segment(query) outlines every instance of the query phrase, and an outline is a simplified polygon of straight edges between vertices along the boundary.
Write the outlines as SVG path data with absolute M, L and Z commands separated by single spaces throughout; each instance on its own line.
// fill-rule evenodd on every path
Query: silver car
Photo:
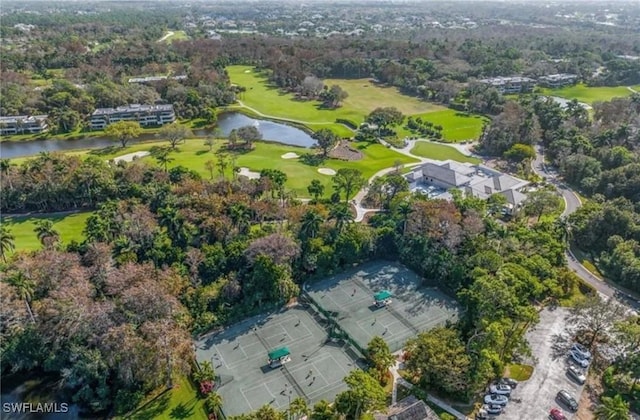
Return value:
M 512 391 L 511 387 L 505 384 L 492 384 L 489 389 L 492 394 L 496 394 L 509 396 L 510 395 Z
M 571 348 L 571 351 L 573 351 L 577 353 L 584 359 L 591 359 L 592 355 L 590 351 L 584 346 L 578 343 L 574 343 Z
M 569 366 L 567 371 L 567 375 L 581 385 L 583 385 L 586 381 L 586 377 L 583 371 L 577 367 L 575 366 Z
M 506 405 L 509 401 L 507 397 L 503 395 L 493 394 L 486 394 L 484 398 L 484 403 L 490 405 Z

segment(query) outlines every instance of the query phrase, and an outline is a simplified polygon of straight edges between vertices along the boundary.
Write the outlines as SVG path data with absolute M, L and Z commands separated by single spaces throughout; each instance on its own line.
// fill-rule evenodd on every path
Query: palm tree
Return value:
M 315 211 L 309 210 L 302 216 L 301 222 L 300 235 L 305 238 L 315 238 L 318 232 L 323 221 L 323 217 Z
M 35 323 L 35 319 L 30 305 L 30 302 L 33 297 L 34 289 L 34 282 L 27 277 L 23 272 L 19 271 L 15 271 L 6 278 L 6 282 L 16 288 L 16 291 L 19 298 L 25 301 L 26 307 L 31 319 L 31 321 Z
M 629 408 L 629 403 L 625 401 L 620 394 L 617 394 L 613 397 L 602 397 L 601 400 L 602 404 L 597 407 L 595 411 L 596 417 L 599 420 L 628 420 L 630 411 Z
M 338 234 L 339 234 L 344 226 L 344 224 L 354 219 L 349 206 L 345 203 L 340 203 L 335 205 L 330 209 L 329 218 L 336 220 L 335 228 Z
M 3 224 L 4 225 L 0 225 L 0 254 L 4 262 L 6 263 L 6 254 L 11 251 L 15 250 L 15 242 L 14 244 L 15 239 L 14 235 L 10 232 L 7 226 Z
M 304 398 L 298 396 L 290 402 L 288 411 L 292 419 L 296 420 L 303 416 L 307 416 L 310 411 Z
M 46 219 L 42 219 L 35 222 L 36 228 L 33 230 L 36 234 L 38 239 L 43 246 L 49 247 L 59 240 L 59 234 L 53 227 L 53 221 Z
M 158 162 L 160 164 L 163 166 L 165 172 L 169 171 L 168 170 L 168 164 L 174 160 L 173 158 L 169 157 L 170 150 L 166 149 L 162 149 L 162 150 L 156 153 L 154 157 Z
M 311 420 L 332 420 L 336 417 L 334 410 L 330 404 L 325 400 L 321 400 L 315 404 L 312 411 L 310 416 Z
M 214 392 L 210 392 L 207 396 L 205 400 L 205 408 L 209 414 L 213 415 L 213 419 L 218 419 L 223 402 L 222 398 L 218 393 Z
M 397 207 L 397 211 L 400 216 L 400 220 L 402 221 L 402 233 L 405 234 L 406 232 L 407 224 L 409 216 L 413 211 L 413 209 L 411 203 L 406 201 L 402 201 Z

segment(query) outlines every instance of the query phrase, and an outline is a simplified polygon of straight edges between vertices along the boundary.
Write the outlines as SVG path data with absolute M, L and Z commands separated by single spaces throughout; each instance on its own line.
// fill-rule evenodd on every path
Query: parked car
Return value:
M 512 390 L 510 386 L 505 384 L 492 384 L 489 389 L 492 394 L 496 394 L 509 396 L 510 395 Z
M 571 348 L 571 351 L 573 351 L 580 355 L 581 359 L 591 359 L 592 356 L 590 351 L 584 346 L 578 343 L 574 343 Z
M 475 419 L 478 420 L 487 420 L 493 417 L 488 414 L 487 412 L 482 409 L 480 409 L 476 414 Z
M 559 401 L 569 408 L 571 412 L 576 412 L 578 408 L 578 404 L 576 400 L 569 392 L 565 390 L 560 390 L 562 391 L 559 391 L 556 398 Z
M 504 407 L 504 406 L 499 405 L 495 404 L 487 404 L 483 405 L 482 410 L 486 411 L 488 414 L 493 415 L 497 415 L 501 413 Z
M 551 420 L 567 420 L 567 417 L 563 414 L 561 410 L 557 408 L 553 408 L 550 412 L 549 417 Z
M 510 378 L 502 378 L 497 382 L 500 384 L 504 384 L 509 386 L 512 390 L 516 388 L 518 384 L 518 381 L 514 379 Z
M 581 385 L 583 385 L 586 381 L 586 377 L 583 371 L 579 368 L 575 366 L 569 366 L 567 371 L 567 375 L 572 379 Z
M 507 397 L 503 395 L 493 394 L 486 394 L 484 398 L 484 402 L 485 404 L 494 405 L 505 405 L 509 402 Z
M 589 366 L 590 362 L 589 360 L 581 357 L 580 353 L 577 352 L 573 350 L 569 351 L 569 356 L 575 363 L 584 368 L 586 368 Z

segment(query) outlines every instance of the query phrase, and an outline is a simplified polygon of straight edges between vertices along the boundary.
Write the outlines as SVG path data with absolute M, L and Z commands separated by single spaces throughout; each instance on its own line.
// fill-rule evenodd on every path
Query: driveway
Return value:
M 568 347 L 570 343 L 558 343 L 558 337 L 564 335 L 564 319 L 567 313 L 567 309 L 561 308 L 551 309 L 545 308 L 540 314 L 540 323 L 526 333 L 532 350 L 534 370 L 530 379 L 519 384 L 512 394 L 512 399 L 520 399 L 521 402 L 511 401 L 498 419 L 505 420 L 539 420 L 548 418 L 550 410 L 555 407 L 561 408 L 568 419 L 574 418 L 574 414 L 569 412 L 566 408 L 555 401 L 556 393 L 564 388 L 579 401 L 583 387 L 569 379 L 566 374 L 568 364 L 564 347 Z

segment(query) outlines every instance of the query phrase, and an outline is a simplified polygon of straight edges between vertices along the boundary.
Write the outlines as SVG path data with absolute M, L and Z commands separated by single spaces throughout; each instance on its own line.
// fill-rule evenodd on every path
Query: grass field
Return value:
M 422 120 L 431 122 L 436 125 L 441 125 L 443 128 L 442 134 L 445 141 L 456 142 L 471 140 L 477 140 L 482 132 L 483 124 L 489 120 L 483 116 L 466 114 L 452 109 L 444 109 L 439 111 L 424 114 L 414 115 L 414 117 L 421 117 Z M 397 130 L 400 137 L 413 136 L 411 132 L 403 127 Z
M 187 40 L 191 38 L 186 34 L 186 32 L 182 30 L 179 31 L 170 31 L 174 33 L 173 34 L 165 38 L 162 42 L 167 43 L 169 43 L 180 40 Z M 163 39 L 168 33 L 169 35 L 169 30 L 164 34 Z
M 188 378 L 182 377 L 175 382 L 172 389 L 164 392 L 149 401 L 142 404 L 140 408 L 126 418 L 130 420 L 152 420 L 159 419 L 168 420 L 189 418 L 198 419 L 207 419 L 204 409 L 204 399 L 198 398 L 196 390 Z M 126 417 L 116 417 L 123 420 Z
M 477 158 L 464 155 L 459 151 L 453 147 L 441 144 L 432 143 L 423 141 L 419 141 L 411 151 L 415 155 L 438 160 L 447 160 L 449 159 L 461 162 L 479 163 L 482 161 Z
M 287 174 L 287 187 L 293 190 L 300 197 L 308 197 L 307 187 L 313 179 L 319 179 L 325 186 L 325 193 L 330 196 L 331 190 L 331 176 L 319 174 L 317 166 L 310 166 L 297 159 L 281 159 L 282 155 L 288 152 L 293 152 L 299 155 L 316 152 L 308 149 L 275 143 L 260 142 L 255 144 L 255 149 L 247 153 L 242 153 L 237 155 L 236 165 L 258 172 L 262 169 L 277 169 Z M 336 170 L 343 168 L 350 168 L 359 169 L 367 179 L 381 169 L 392 167 L 397 160 L 403 163 L 416 162 L 416 160 L 388 149 L 380 144 L 361 144 L 357 146 L 364 155 L 363 159 L 350 162 L 334 159 L 328 159 L 318 167 L 329 168 Z M 170 155 L 174 160 L 168 167 L 181 165 L 193 169 L 205 178 L 209 178 L 210 174 L 205 168 L 205 162 L 218 159 L 203 144 L 202 140 L 191 140 L 182 145 Z M 147 144 L 145 148 L 128 148 L 124 151 L 120 150 L 119 155 L 140 150 L 148 150 L 153 144 Z M 154 157 L 146 157 L 147 160 L 153 161 Z M 222 140 L 214 150 L 221 146 Z M 107 159 L 114 157 L 108 154 Z M 215 177 L 219 176 L 216 170 Z M 167 143 L 161 143 L 164 147 Z
M 36 236 L 34 231 L 35 227 L 35 221 L 41 219 L 48 219 L 54 222 L 53 228 L 59 233 L 62 244 L 67 244 L 74 240 L 81 241 L 83 238 L 83 232 L 87 218 L 92 214 L 90 211 L 70 214 L 56 214 L 31 216 L 9 217 L 2 218 L 1 223 L 7 226 L 11 232 L 15 237 L 15 245 L 16 251 L 25 250 L 32 250 L 39 249 L 41 245 Z
M 297 101 L 292 94 L 282 93 L 279 89 L 268 82 L 266 74 L 259 72 L 250 66 L 228 66 L 227 70 L 232 82 L 248 89 L 238 97 L 243 104 L 256 110 L 263 114 L 289 120 L 302 122 L 311 129 L 330 128 L 336 131 L 341 136 L 350 137 L 353 133 L 344 126 L 336 123 L 336 119 L 346 119 L 357 125 L 364 121 L 365 116 L 377 107 L 394 106 L 407 115 L 420 114 L 437 111 L 446 109 L 441 106 L 412 97 L 401 94 L 396 88 L 378 86 L 365 79 L 348 80 L 344 79 L 332 79 L 324 81 L 326 85 L 338 84 L 350 95 L 339 109 L 322 109 L 318 101 Z
M 615 97 L 625 97 L 629 96 L 633 93 L 626 86 L 608 87 L 590 87 L 583 84 L 579 84 L 558 89 L 541 88 L 541 93 L 545 95 L 557 96 L 568 99 L 576 99 L 581 102 L 589 104 L 599 101 L 608 101 Z M 640 86 L 632 86 L 636 91 L 640 91 Z

